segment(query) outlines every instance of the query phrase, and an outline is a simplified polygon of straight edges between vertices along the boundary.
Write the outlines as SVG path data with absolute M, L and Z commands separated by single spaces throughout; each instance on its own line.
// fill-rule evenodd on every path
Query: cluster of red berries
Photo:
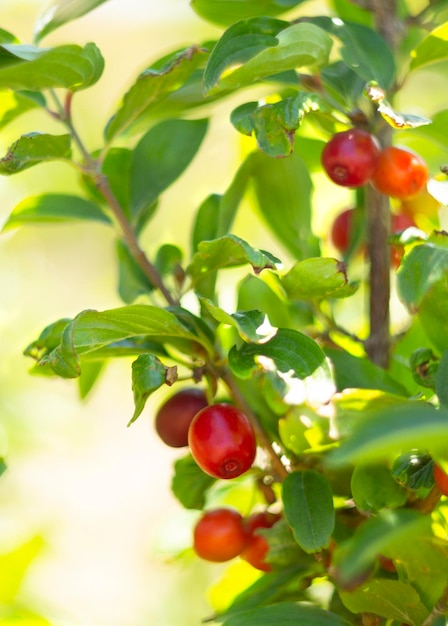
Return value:
M 160 438 L 170 447 L 180 447 L 189 446 L 192 456 L 203 471 L 216 478 L 227 479 L 235 478 L 248 470 L 254 461 L 256 450 L 256 440 L 253 428 L 246 415 L 233 405 L 225 403 L 208 404 L 207 397 L 202 390 L 195 388 L 186 388 L 173 395 L 160 406 L 156 414 L 155 427 Z M 239 556 L 258 569 L 269 572 L 270 567 L 265 561 L 268 545 L 266 538 L 256 532 L 260 528 L 270 528 L 281 516 L 267 511 L 253 514 L 244 519 L 240 513 L 230 508 L 218 508 L 204 513 L 194 528 L 193 547 L 200 558 L 215 562 L 223 562 Z
M 203 471 L 218 479 L 231 479 L 241 475 L 249 469 L 254 461 L 256 453 L 256 437 L 252 426 L 246 415 L 236 407 L 227 403 L 208 404 L 207 397 L 203 391 L 195 388 L 188 388 L 174 394 L 158 409 L 155 421 L 155 428 L 161 439 L 170 447 L 180 447 L 189 446 L 192 456 Z
M 391 215 L 391 233 L 395 234 L 415 225 L 414 215 L 420 211 L 419 207 L 429 205 L 426 196 L 431 198 L 425 189 L 429 174 L 427 165 L 421 157 L 408 150 L 392 146 L 381 150 L 375 137 L 365 130 L 355 128 L 335 134 L 325 146 L 322 155 L 322 165 L 329 178 L 338 185 L 354 188 L 360 187 L 369 183 L 381 193 L 401 201 L 400 211 Z M 342 254 L 348 251 L 353 240 L 356 210 L 351 208 L 345 210 L 337 216 L 332 225 L 330 236 L 332 243 Z M 391 265 L 398 268 L 404 251 L 398 246 L 391 246 Z M 430 211 L 436 213 L 437 203 L 433 200 Z
M 280 514 L 267 511 L 256 512 L 245 519 L 237 510 L 222 507 L 205 512 L 195 525 L 193 537 L 193 546 L 196 553 L 200 558 L 214 562 L 224 562 L 239 556 L 257 569 L 267 572 L 271 570 L 271 566 L 265 561 L 269 546 L 267 540 L 258 530 L 264 528 L 270 528 L 281 518 Z
M 381 149 L 375 137 L 365 130 L 353 128 L 352 129 L 335 134 L 325 146 L 322 153 L 322 165 L 329 178 L 338 185 L 354 188 L 360 187 L 370 182 L 375 189 L 388 196 L 404 200 L 415 196 L 425 188 L 429 176 L 427 164 L 420 156 L 408 150 L 393 146 Z

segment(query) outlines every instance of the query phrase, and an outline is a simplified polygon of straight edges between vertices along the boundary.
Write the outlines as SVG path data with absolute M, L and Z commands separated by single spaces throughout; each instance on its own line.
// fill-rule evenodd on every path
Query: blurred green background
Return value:
M 134 425 L 125 427 L 133 411 L 129 360 L 110 363 L 87 402 L 80 402 L 75 382 L 29 376 L 30 363 L 21 353 L 49 322 L 62 317 L 72 317 L 85 308 L 106 309 L 119 305 L 113 233 L 102 226 L 91 223 L 25 228 L 0 235 L 0 456 L 4 456 L 9 467 L 0 481 L 0 623 L 31 626 L 46 624 L 30 610 L 56 626 L 137 626 L 150 623 L 165 626 L 197 626 L 212 610 L 206 599 L 210 582 L 217 579 L 224 568 L 199 562 L 188 553 L 175 560 L 173 554 L 190 545 L 190 531 L 196 515 L 184 512 L 170 492 L 173 461 L 183 454 L 165 447 L 154 434 L 152 418 L 161 396 L 157 394 Z M 221 31 L 197 18 L 186 0 L 110 0 L 91 13 L 47 36 L 43 45 L 96 42 L 106 60 L 105 72 L 98 84 L 74 98 L 74 121 L 92 151 L 101 141 L 101 131 L 123 93 L 142 69 L 171 50 L 219 36 Z M 227 117 L 234 104 L 225 100 L 214 107 L 211 128 L 197 158 L 175 185 L 164 194 L 158 213 L 145 233 L 144 244 L 151 256 L 161 243 L 174 243 L 188 249 L 190 223 L 195 210 L 208 194 L 224 192 L 235 172 L 243 146 Z M 0 178 L 0 225 L 21 198 L 46 191 L 77 191 L 77 174 L 66 165 L 52 163 L 33 168 L 16 177 Z M 399 97 L 398 108 L 428 116 L 444 106 L 445 92 L 439 87 L 444 68 L 417 74 Z M 0 4 L 0 26 L 16 35 L 24 43 L 31 41 L 35 19 L 48 3 L 41 0 L 3 0 Z M 333 187 L 320 174 L 316 178 L 315 233 L 326 239 L 330 217 L 350 202 L 350 191 Z M 0 154 L 22 133 L 34 131 L 60 132 L 53 120 L 32 112 L 8 126 L 0 136 Z M 233 231 L 256 246 L 278 253 L 269 235 L 247 205 Z M 231 310 L 236 273 L 230 273 L 227 308 Z M 325 3 L 307 2 L 306 9 L 313 13 Z M 396 304 L 398 321 L 403 313 Z M 433 162 L 442 161 L 438 151 Z

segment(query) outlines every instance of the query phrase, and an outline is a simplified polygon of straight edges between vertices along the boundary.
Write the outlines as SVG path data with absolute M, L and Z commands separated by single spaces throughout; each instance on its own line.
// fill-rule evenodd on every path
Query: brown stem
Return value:
M 425 499 L 421 500 L 416 500 L 412 507 L 413 508 L 425 514 L 431 513 L 435 508 L 439 502 L 442 494 L 436 485 L 435 485 L 428 494 Z
M 447 583 L 442 594 L 442 595 L 422 625 L 423 626 L 431 626 L 439 616 L 446 615 L 448 611 L 448 583 Z
M 122 231 L 124 240 L 132 256 L 152 284 L 160 290 L 169 305 L 174 305 L 178 304 L 169 291 L 165 286 L 157 269 L 149 260 L 139 245 L 137 238 L 124 213 L 121 207 L 110 188 L 107 177 L 102 174 L 98 174 L 95 180 L 96 186 L 105 199 L 114 215 Z
M 272 447 L 271 441 L 261 425 L 257 417 L 249 406 L 230 372 L 226 371 L 220 376 L 228 388 L 234 400 L 239 407 L 249 419 L 254 429 L 256 437 L 261 446 L 265 449 L 270 458 L 278 479 L 283 480 L 288 474 L 288 472 L 280 459 L 277 455 Z
M 390 340 L 390 251 L 388 240 L 390 229 L 390 211 L 388 199 L 368 185 L 366 192 L 367 243 L 370 262 L 370 302 L 369 306 L 370 332 L 366 345 L 366 349 L 371 361 L 382 367 L 387 368 L 389 362 Z M 398 30 L 397 25 L 397 5 L 396 0 L 371 0 L 371 7 L 374 14 L 377 31 L 383 36 L 393 50 L 395 47 Z M 391 143 L 392 129 L 388 126 L 379 124 L 380 129 L 378 135 L 381 144 L 384 148 Z M 376 121 L 381 123 L 381 117 L 376 112 Z

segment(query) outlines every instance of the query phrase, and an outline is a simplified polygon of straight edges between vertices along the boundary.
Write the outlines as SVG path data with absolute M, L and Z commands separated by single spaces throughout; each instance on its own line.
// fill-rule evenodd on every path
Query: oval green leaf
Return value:
M 108 224 L 112 224 L 110 218 L 102 211 L 98 205 L 81 197 L 62 194 L 41 194 L 43 195 L 32 196 L 22 201 L 16 206 L 3 227 L 3 231 L 29 224 L 37 225 L 52 222 L 56 223 L 71 220 L 81 220 L 96 221 Z
M 295 539 L 305 552 L 312 553 L 319 552 L 328 546 L 333 532 L 335 519 L 331 487 L 325 477 L 313 470 L 295 471 L 288 475 L 283 482 L 282 487 L 284 510 L 287 521 L 291 528 Z
M 69 134 L 59 135 L 52 135 L 44 133 L 38 133 L 34 132 L 22 136 L 8 148 L 7 154 L 0 161 L 0 175 L 10 175 L 22 171 L 40 163 L 60 159 L 69 159 L 71 155 L 71 137 Z
M 224 26 L 229 26 L 240 20 L 258 16 L 275 16 L 285 12 L 298 5 L 304 2 L 304 0 L 191 0 L 190 4 L 196 13 L 201 17 L 213 23 Z
M 35 25 L 34 34 L 35 41 L 38 42 L 45 36 L 59 27 L 71 21 L 88 13 L 108 0 L 71 0 L 68 2 L 65 0 L 55 0 L 39 15 Z
M 389 468 L 382 464 L 370 464 L 355 467 L 351 480 L 351 487 L 353 498 L 357 507 L 360 511 L 374 513 L 385 508 L 395 508 L 401 506 L 406 502 L 408 494 L 406 490 L 395 481 Z

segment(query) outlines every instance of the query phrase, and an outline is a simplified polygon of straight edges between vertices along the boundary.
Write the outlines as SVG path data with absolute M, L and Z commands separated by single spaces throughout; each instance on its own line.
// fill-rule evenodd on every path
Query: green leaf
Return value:
M 106 362 L 98 359 L 97 361 L 91 361 L 83 363 L 81 374 L 78 379 L 78 386 L 81 399 L 85 399 L 88 395 L 94 386 L 103 370 Z
M 356 286 L 351 286 L 351 289 L 344 289 L 348 286 L 348 281 L 346 273 L 346 264 L 335 259 L 318 257 L 306 259 L 298 262 L 281 278 L 281 282 L 287 294 L 290 299 L 315 299 L 345 297 L 356 290 Z
M 294 471 L 286 477 L 282 484 L 285 516 L 297 542 L 305 552 L 312 553 L 319 552 L 323 549 L 328 547 L 333 530 L 335 521 L 332 494 L 328 481 L 320 474 L 314 470 Z
M 309 94 L 299 93 L 295 96 L 287 98 L 273 104 L 258 105 L 257 103 L 247 103 L 240 106 L 231 113 L 231 122 L 239 132 L 248 135 L 255 134 L 259 148 L 271 157 L 285 157 L 291 154 L 294 148 L 294 133 L 301 125 L 305 114 L 318 110 L 319 106 L 317 97 Z
M 109 217 L 94 203 L 76 196 L 61 194 L 41 194 L 43 195 L 32 196 L 21 201 L 15 208 L 3 226 L 3 231 L 27 224 L 44 224 L 50 222 L 64 222 L 68 220 L 88 220 L 111 224 Z
M 190 4 L 195 12 L 203 18 L 218 25 L 229 26 L 240 20 L 258 16 L 275 16 L 287 11 L 296 6 L 303 3 L 305 0 L 191 0 Z
M 338 391 L 342 391 L 348 388 L 379 389 L 394 394 L 404 396 L 408 395 L 407 389 L 397 381 L 385 370 L 372 363 L 369 359 L 355 356 L 345 351 L 331 348 L 325 348 L 325 352 L 332 362 L 335 380 Z
M 246 242 L 235 235 L 229 234 L 229 235 L 210 241 L 203 241 L 198 244 L 198 251 L 194 254 L 190 264 L 187 268 L 187 271 L 195 282 L 200 279 L 208 273 L 224 268 L 234 267 L 246 264 L 250 264 L 256 273 L 260 273 L 264 268 L 275 268 L 275 265 L 280 261 L 268 253 L 253 248 Z
M 372 613 L 379 616 L 407 624 L 411 626 L 421 626 L 428 615 L 428 611 L 422 602 L 419 595 L 412 585 L 396 580 L 376 578 L 348 593 L 341 592 L 340 596 L 345 606 L 353 613 Z
M 161 68 L 148 68 L 139 76 L 134 84 L 124 96 L 121 106 L 109 122 L 106 131 L 106 138 L 110 140 L 127 130 L 153 107 L 162 103 L 171 94 L 182 86 L 207 56 L 207 51 L 196 46 L 192 46 L 171 56 Z
M 223 35 L 212 51 L 204 75 L 204 91 L 207 95 L 240 88 L 281 72 L 306 66 L 320 66 L 326 63 L 333 43 L 327 33 L 313 24 L 304 22 L 291 25 L 289 23 L 266 17 L 256 17 L 233 24 Z
M 98 48 L 92 43 L 88 43 L 82 48 L 76 45 L 66 45 L 53 48 L 41 49 L 33 46 L 10 44 L 0 45 L 0 88 L 9 88 L 15 90 L 27 90 L 36 91 L 61 87 L 75 91 L 89 87 L 99 80 L 104 68 L 104 60 Z
M 258 370 L 269 374 L 275 374 L 278 380 L 282 384 L 284 401 L 290 404 L 301 404 L 307 400 L 311 402 L 326 401 L 333 393 L 334 389 L 329 368 L 324 354 L 316 342 L 307 336 L 292 329 L 279 329 L 274 337 L 262 344 L 243 344 L 239 349 L 234 345 L 229 354 L 229 365 L 236 376 L 243 379 L 251 378 Z
M 154 354 L 141 354 L 132 364 L 132 388 L 135 406 L 135 410 L 131 419 L 128 424 L 129 427 L 139 416 L 143 410 L 147 400 L 151 394 L 164 384 L 170 385 L 177 380 L 177 367 L 166 367 Z
M 31 133 L 23 135 L 9 147 L 6 155 L 0 159 L 0 174 L 9 175 L 22 171 L 40 163 L 58 159 L 69 159 L 71 155 L 71 136 L 67 134 L 61 135 L 52 135 L 44 133 Z
M 150 129 L 140 140 L 134 150 L 132 156 L 130 173 L 131 197 L 131 213 L 135 221 L 144 213 L 147 221 L 150 216 L 146 209 L 153 205 L 158 196 L 174 182 L 184 171 L 190 163 L 198 150 L 206 132 L 208 124 L 208 120 L 189 120 L 174 119 L 162 121 Z
M 266 320 L 266 315 L 261 311 L 257 310 L 253 310 L 228 314 L 222 309 L 214 305 L 212 301 L 201 298 L 201 303 L 216 321 L 232 326 L 237 330 L 240 336 L 244 341 L 249 342 L 257 343 L 265 341 L 275 331 Z
M 345 619 L 329 611 L 307 604 L 301 604 L 289 602 L 282 602 L 271 606 L 261 607 L 235 614 L 222 622 L 223 626 L 296 626 L 300 623 L 300 626 L 347 626 L 350 624 Z
M 443 407 L 448 409 L 448 350 L 445 350 L 442 355 L 437 371 L 436 378 L 436 383 L 435 390 L 438 397 L 440 403 Z
M 154 290 L 154 286 L 149 280 L 130 252 L 125 242 L 119 240 L 117 243 L 118 266 L 119 270 L 118 283 L 118 292 L 123 301 L 127 304 L 133 303 L 139 296 L 147 294 Z
M 412 312 L 417 311 L 424 297 L 431 287 L 436 283 L 444 280 L 448 273 L 448 238 L 442 235 L 436 242 L 429 242 L 416 246 L 405 255 L 397 273 L 398 281 L 399 296 L 406 306 Z
M 396 456 L 400 453 L 417 449 L 427 450 L 431 453 L 443 451 L 448 433 L 448 410 L 442 409 L 437 410 L 430 404 L 419 401 L 407 401 L 372 413 L 366 418 L 361 420 L 353 429 L 350 438 L 342 442 L 340 448 L 330 453 L 327 461 L 332 465 L 343 465 L 349 463 L 367 463 L 371 461 L 382 461 Z
M 68 0 L 54 0 L 39 16 L 35 25 L 34 34 L 35 41 L 38 42 L 51 32 L 63 25 L 88 13 L 98 6 L 108 0 Z
M 429 33 L 425 39 L 423 39 L 411 53 L 411 59 L 410 70 L 412 71 L 436 62 L 442 61 L 448 58 L 448 22 L 446 22 L 440 26 L 439 26 Z
M 41 108 L 45 106 L 45 99 L 40 93 L 36 92 L 19 91 L 15 92 L 8 90 L 3 90 L 0 95 L 0 130 L 6 127 L 11 122 L 23 114 L 35 108 Z
M 413 510 L 405 509 L 390 510 L 385 509 L 359 526 L 351 537 L 336 548 L 333 554 L 334 575 L 337 585 L 343 589 L 352 590 L 356 584 L 367 572 L 371 571 L 376 563 L 378 555 L 393 547 L 395 542 L 419 537 L 423 530 L 428 524 L 428 519 L 423 515 Z
M 323 17 L 314 19 L 316 24 L 326 29 L 341 41 L 340 55 L 345 63 L 366 82 L 375 81 L 382 87 L 387 89 L 393 84 L 396 70 L 394 56 L 385 39 L 374 30 L 364 25 L 339 19 L 335 20 L 330 18 Z
M 361 511 L 371 513 L 386 508 L 395 508 L 403 505 L 407 499 L 407 491 L 395 481 L 388 467 L 382 464 L 370 464 L 364 465 L 356 466 L 352 475 L 351 482 L 351 486 L 353 498 L 357 507 Z
M 80 373 L 80 357 L 86 354 L 95 353 L 102 356 L 102 350 L 106 347 L 126 339 L 149 338 L 156 343 L 173 345 L 187 353 L 191 357 L 195 352 L 214 351 L 204 334 L 197 334 L 182 322 L 177 315 L 170 311 L 153 306 L 137 304 L 101 312 L 90 310 L 83 311 L 67 324 L 63 330 L 60 344 L 53 350 L 42 355 L 39 363 L 50 365 L 56 374 L 65 378 L 77 377 Z M 28 355 L 39 350 L 33 344 L 27 350 Z M 131 343 L 131 349 L 135 348 Z
M 207 492 L 217 480 L 202 471 L 190 454 L 186 456 L 177 460 L 174 464 L 174 473 L 171 484 L 171 488 L 174 495 L 185 509 L 196 509 L 201 510 L 205 507 Z
M 298 260 L 319 255 L 317 239 L 312 235 L 311 222 L 312 209 L 311 205 L 312 183 L 307 166 L 299 154 L 295 152 L 286 159 L 273 159 L 261 152 L 255 152 L 250 156 L 251 161 L 255 194 L 258 207 L 267 227 L 284 247 Z
M 416 491 L 420 489 L 428 489 L 432 487 L 434 483 L 433 472 L 433 459 L 428 455 L 416 451 L 401 455 L 394 461 L 391 471 L 396 482 L 411 490 Z

